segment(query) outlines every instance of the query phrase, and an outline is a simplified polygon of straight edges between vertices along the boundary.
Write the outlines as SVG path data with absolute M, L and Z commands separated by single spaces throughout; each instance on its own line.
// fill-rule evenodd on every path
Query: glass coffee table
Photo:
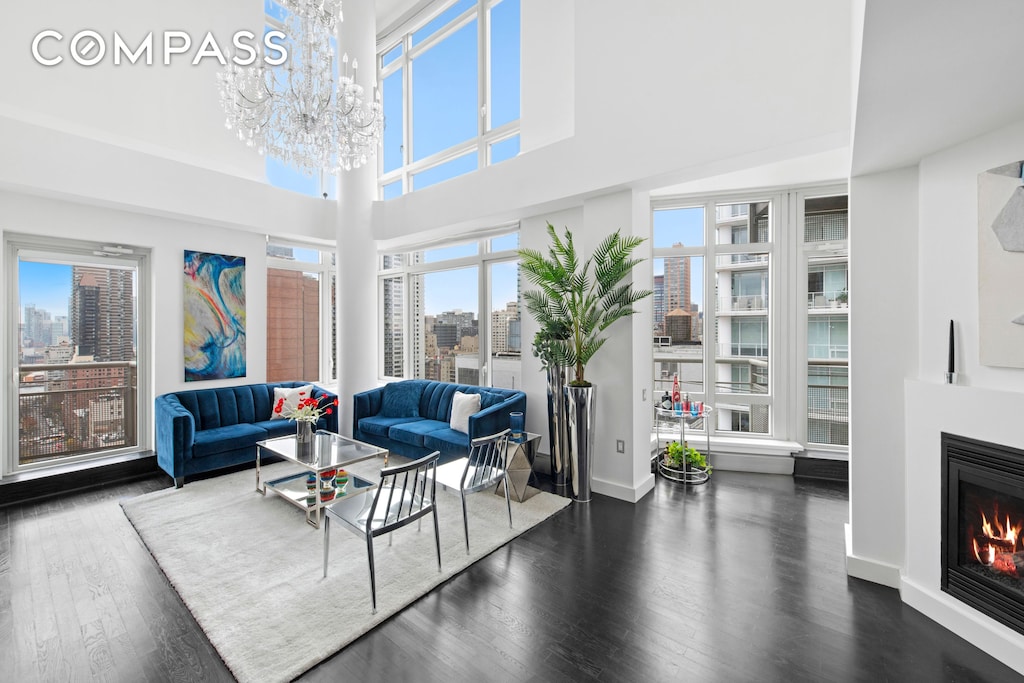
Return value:
M 347 482 L 339 486 L 337 471 L 355 463 L 375 458 L 382 458 L 382 467 L 387 465 L 388 450 L 327 431 L 320 430 L 314 435 L 312 443 L 299 445 L 295 434 L 257 442 L 256 466 L 257 476 L 256 490 L 265 496 L 268 489 L 306 512 L 306 522 L 319 529 L 323 508 L 337 500 L 355 496 L 376 488 L 378 482 L 365 479 L 349 473 Z M 274 455 L 302 468 L 284 476 L 263 482 L 261 475 L 261 461 L 265 455 Z

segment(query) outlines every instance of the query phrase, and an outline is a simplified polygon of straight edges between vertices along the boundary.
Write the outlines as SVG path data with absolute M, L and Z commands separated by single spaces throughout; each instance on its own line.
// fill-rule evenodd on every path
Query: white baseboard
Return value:
M 848 576 L 865 580 L 896 589 L 900 589 L 902 578 L 901 568 L 896 566 L 856 556 L 852 552 L 852 538 L 850 526 L 847 522 L 845 526 L 846 554 L 846 567 Z
M 605 495 L 634 504 L 654 489 L 655 479 L 653 474 L 648 474 L 636 487 L 631 487 L 625 486 L 616 482 L 611 482 L 595 478 L 592 479 L 592 492 Z

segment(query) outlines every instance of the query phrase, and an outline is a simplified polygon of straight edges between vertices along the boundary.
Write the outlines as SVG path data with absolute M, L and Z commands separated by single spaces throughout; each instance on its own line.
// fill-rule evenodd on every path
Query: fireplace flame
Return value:
M 997 509 L 990 521 L 985 513 L 981 511 L 981 534 L 972 538 L 972 548 L 975 559 L 981 564 L 999 572 L 1016 576 L 1018 572 L 1014 558 L 1021 532 L 1024 528 L 1024 521 L 1012 526 L 1009 516 L 1005 516 L 1005 524 L 1000 521 Z

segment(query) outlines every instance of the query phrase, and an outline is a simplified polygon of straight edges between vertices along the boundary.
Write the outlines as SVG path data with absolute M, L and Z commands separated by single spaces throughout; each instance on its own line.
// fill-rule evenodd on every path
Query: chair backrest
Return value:
M 488 436 L 475 439 L 471 442 L 470 451 L 460 486 L 463 491 L 468 492 L 478 491 L 496 484 L 505 477 L 508 438 L 510 430 L 506 429 L 501 432 Z
M 374 536 L 390 532 L 435 511 L 436 469 L 440 451 L 435 452 L 407 464 L 388 467 L 381 470 L 380 486 L 374 493 L 374 500 L 368 511 L 366 522 L 366 530 Z

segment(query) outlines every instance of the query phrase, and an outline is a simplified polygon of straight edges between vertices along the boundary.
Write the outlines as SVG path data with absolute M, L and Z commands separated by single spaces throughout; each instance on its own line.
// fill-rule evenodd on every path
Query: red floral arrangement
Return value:
M 274 413 L 292 420 L 315 423 L 324 415 L 331 415 L 334 411 L 334 406 L 338 406 L 338 398 L 330 399 L 326 396 L 319 398 L 311 397 L 303 397 L 306 392 L 299 392 L 300 398 L 296 407 L 286 412 L 285 399 L 280 397 L 274 407 Z

